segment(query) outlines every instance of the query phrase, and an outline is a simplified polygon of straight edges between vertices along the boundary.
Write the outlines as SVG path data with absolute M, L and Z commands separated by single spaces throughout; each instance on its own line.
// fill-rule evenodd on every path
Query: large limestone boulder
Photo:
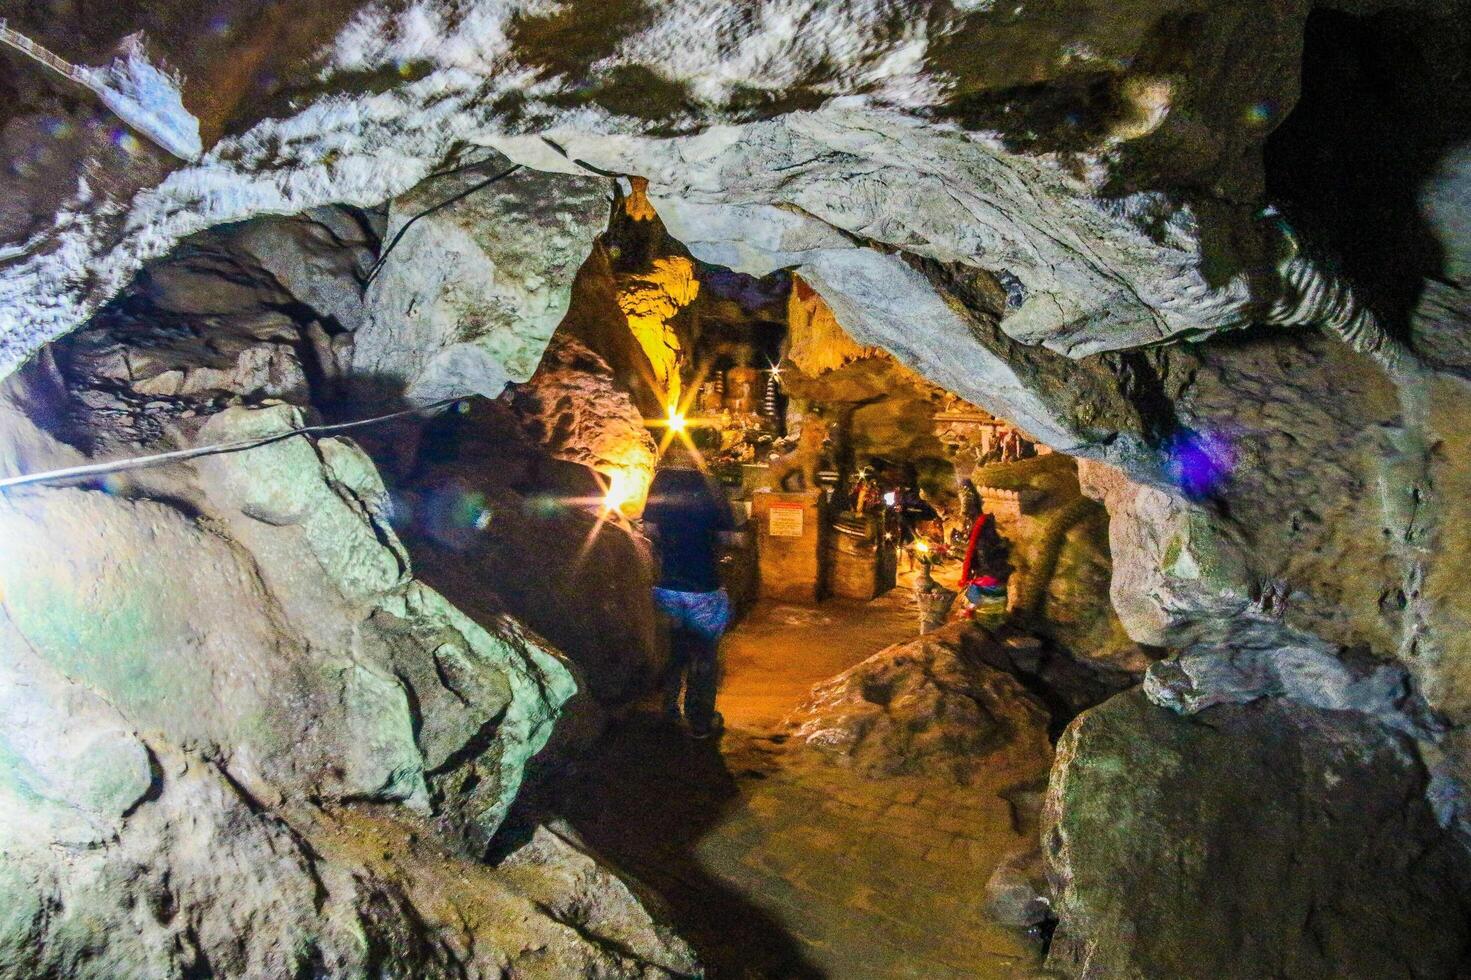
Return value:
M 349 442 L 296 438 L 276 442 L 247 454 L 214 456 L 198 464 L 202 512 L 196 516 L 155 500 L 118 498 L 96 491 L 50 489 L 3 501 L 6 559 L 0 582 L 16 651 L 103 698 L 131 729 L 231 758 L 238 777 L 289 797 L 388 800 L 427 812 L 432 790 L 474 774 L 475 793 L 451 799 L 450 808 L 462 811 L 467 842 L 484 841 L 495 831 L 519 784 L 521 766 L 548 737 L 559 704 L 573 692 L 570 677 L 557 659 L 509 622 L 496 637 L 410 577 L 405 553 L 382 518 L 387 496 L 370 462 Z M 300 416 L 284 406 L 270 411 L 226 410 L 206 425 L 204 438 L 212 442 L 271 436 L 300 423 Z
M 180 978 L 201 975 L 242 978 L 299 976 L 593 976 L 642 979 L 692 975 L 700 969 L 691 950 L 648 914 L 630 887 L 603 868 L 570 837 L 541 827 L 493 868 L 437 844 L 434 827 L 421 819 L 368 806 L 286 808 L 235 780 L 224 761 L 158 745 L 150 756 L 154 787 L 103 846 L 45 845 L 17 836 L 13 825 L 0 829 L 6 860 L 0 867 L 0 977 L 55 975 L 100 980 L 122 977 Z
M 820 755 L 870 778 L 920 773 L 943 774 L 964 784 L 1005 771 L 1020 781 L 1044 772 L 1053 757 L 1046 733 L 1047 712 L 1013 677 L 983 665 L 965 649 L 966 624 L 957 624 L 888 648 L 816 687 L 784 724 L 799 743 Z
M 504 160 L 426 182 L 391 203 L 385 241 L 392 246 L 366 293 L 362 326 L 356 331 L 353 369 L 364 391 L 424 403 L 458 395 L 498 396 L 507 382 L 528 380 L 569 305 L 574 275 L 591 250 L 594 237 L 608 223 L 608 183 L 600 179 L 519 171 L 439 208 L 510 164 Z
M 268 440 L 254 451 L 213 456 L 102 489 L 39 488 L 0 499 L 0 702 L 12 724 L 0 736 L 0 894 L 0 976 L 189 976 L 207 968 L 219 976 L 363 975 L 379 970 L 418 976 L 504 973 L 646 977 L 695 972 L 691 952 L 646 913 L 633 893 L 568 842 L 542 835 L 495 870 L 478 863 L 574 687 L 574 670 L 525 627 L 491 609 L 474 621 L 416 578 L 387 519 L 388 495 L 368 456 L 347 440 L 282 436 L 303 421 L 299 409 L 278 406 L 224 409 L 203 423 L 201 442 Z M 67 458 L 68 450 L 42 432 L 21 430 L 3 456 L 29 468 Z
M 1156 706 L 1136 689 L 1079 716 L 1060 739 L 1043 816 L 1042 840 L 1058 923 L 1048 964 L 1068 976 L 1114 980 L 1174 978 L 1399 978 L 1460 976 L 1471 954 L 1466 855 L 1460 844 L 1438 825 L 1425 796 L 1427 777 L 1408 739 L 1354 713 L 1308 709 L 1276 698 L 1215 707 L 1189 718 Z

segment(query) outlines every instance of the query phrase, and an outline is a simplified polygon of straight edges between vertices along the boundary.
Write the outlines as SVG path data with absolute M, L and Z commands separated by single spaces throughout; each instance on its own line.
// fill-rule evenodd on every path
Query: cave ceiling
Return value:
M 51 134 L 39 141 L 9 140 L 14 187 L 0 249 L 0 369 L 10 370 L 41 343 L 70 329 L 179 238 L 214 224 L 334 202 L 376 206 L 441 168 L 496 149 L 538 170 L 646 175 L 661 216 L 698 257 L 744 271 L 821 264 L 860 241 L 993 272 L 1007 285 L 1006 334 L 1075 357 L 1245 326 L 1281 296 L 1270 231 L 1257 218 L 1264 201 L 1263 143 L 1296 102 L 1306 3 L 1228 2 L 1020 5 L 882 0 L 804 4 L 510 2 L 114 4 L 99 18 L 86 5 L 56 0 L 24 4 L 10 24 L 78 64 L 105 64 L 120 38 L 141 32 L 148 57 L 178 83 L 182 105 L 197 121 L 206 151 L 196 163 L 178 161 L 103 115 L 85 96 L 13 52 L 0 65 L 12 98 L 6 129 Z

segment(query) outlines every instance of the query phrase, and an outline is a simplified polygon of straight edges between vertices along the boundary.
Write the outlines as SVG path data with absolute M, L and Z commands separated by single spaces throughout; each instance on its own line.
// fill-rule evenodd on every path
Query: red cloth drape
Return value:
M 970 582 L 972 577 L 972 568 L 980 534 L 983 527 L 989 516 L 983 512 L 976 520 L 970 532 L 960 580 L 963 585 Z

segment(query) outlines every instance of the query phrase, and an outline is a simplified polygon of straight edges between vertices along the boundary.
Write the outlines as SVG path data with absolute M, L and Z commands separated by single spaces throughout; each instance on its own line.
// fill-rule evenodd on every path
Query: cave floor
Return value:
M 827 602 L 816 608 L 761 604 L 726 639 L 720 707 L 728 722 L 722 738 L 698 743 L 661 724 L 653 714 L 638 714 L 611 731 L 566 782 L 555 808 L 596 851 L 647 886 L 667 904 L 666 914 L 719 978 L 1027 977 L 1038 968 L 1037 948 L 1030 939 L 989 919 L 984 912 L 985 883 L 999 860 L 1029 843 L 1000 793 L 1016 783 L 961 786 L 943 778 L 866 779 L 787 744 L 779 723 L 811 686 L 918 630 L 908 591 L 902 588 L 872 603 Z

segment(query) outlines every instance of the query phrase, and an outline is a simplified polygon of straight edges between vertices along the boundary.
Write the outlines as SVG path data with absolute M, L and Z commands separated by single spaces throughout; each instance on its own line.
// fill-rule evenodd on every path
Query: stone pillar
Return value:
M 835 596 L 867 601 L 887 592 L 896 585 L 897 560 L 894 542 L 884 540 L 884 518 L 878 515 L 868 515 L 860 525 L 846 524 L 834 528 L 829 545 L 829 580 L 831 593 Z
M 780 601 L 813 604 L 825 596 L 826 589 L 824 561 L 825 529 L 821 490 L 781 492 L 762 490 L 752 494 L 752 521 L 756 528 L 761 597 Z

